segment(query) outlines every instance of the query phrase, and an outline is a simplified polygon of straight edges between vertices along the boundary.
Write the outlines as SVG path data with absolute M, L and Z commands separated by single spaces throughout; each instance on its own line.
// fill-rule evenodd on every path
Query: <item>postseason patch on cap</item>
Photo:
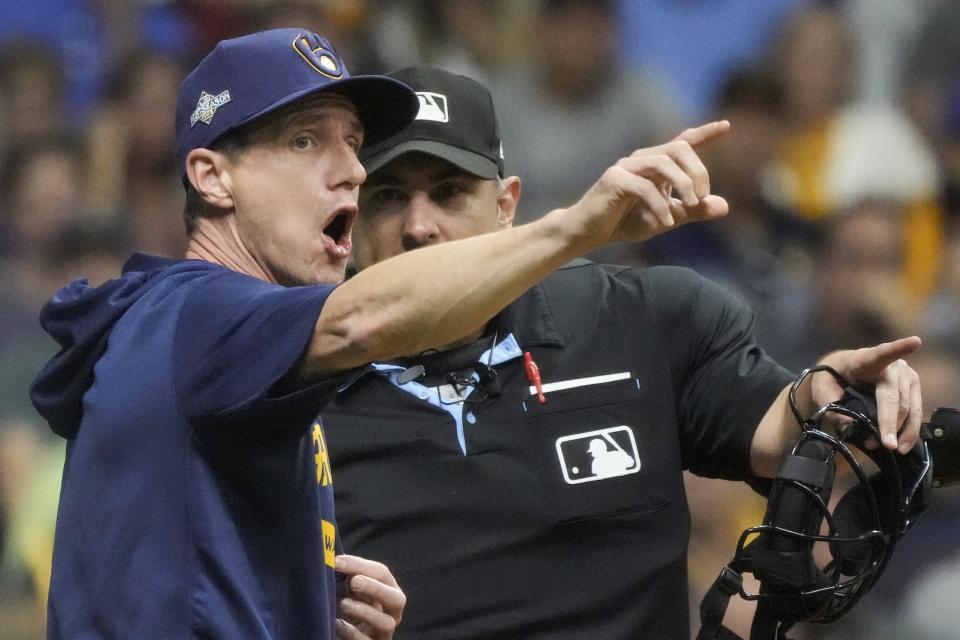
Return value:
M 226 90 L 216 95 L 202 91 L 197 105 L 190 118 L 190 127 L 191 129 L 199 122 L 210 125 L 214 116 L 219 108 L 231 101 L 229 90 Z

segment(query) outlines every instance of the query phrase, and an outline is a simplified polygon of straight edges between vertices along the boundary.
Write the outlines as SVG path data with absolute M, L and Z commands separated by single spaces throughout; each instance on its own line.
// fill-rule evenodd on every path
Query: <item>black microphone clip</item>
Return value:
M 487 398 L 496 398 L 502 396 L 502 388 L 498 378 L 498 374 L 496 370 L 486 364 L 478 363 L 476 369 L 478 376 L 478 380 L 477 385 L 479 389 L 483 391 Z

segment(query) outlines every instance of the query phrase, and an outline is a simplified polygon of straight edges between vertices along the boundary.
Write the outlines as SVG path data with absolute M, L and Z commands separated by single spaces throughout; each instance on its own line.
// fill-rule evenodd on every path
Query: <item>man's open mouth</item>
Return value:
M 344 208 L 335 212 L 323 229 L 322 233 L 333 242 L 332 243 L 339 253 L 349 252 L 351 248 L 351 234 L 352 226 L 356 216 L 356 209 L 350 208 Z

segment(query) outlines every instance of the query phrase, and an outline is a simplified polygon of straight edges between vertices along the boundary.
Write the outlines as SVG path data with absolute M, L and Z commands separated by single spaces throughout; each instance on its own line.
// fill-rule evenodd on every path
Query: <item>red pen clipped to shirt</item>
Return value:
M 526 375 L 529 381 L 534 387 L 536 390 L 538 399 L 541 404 L 545 404 L 546 400 L 542 390 L 542 385 L 538 366 L 534 361 L 530 352 L 524 352 L 523 356 Z

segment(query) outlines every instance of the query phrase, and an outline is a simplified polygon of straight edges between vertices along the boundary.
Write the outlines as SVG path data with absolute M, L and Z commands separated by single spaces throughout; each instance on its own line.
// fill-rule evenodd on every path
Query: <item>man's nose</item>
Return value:
M 438 211 L 436 205 L 430 201 L 426 194 L 417 192 L 410 200 L 401 231 L 402 241 L 405 251 L 441 242 L 441 236 L 437 218 Z
M 360 186 L 366 179 L 367 174 L 362 164 L 354 151 L 350 148 L 346 147 L 345 151 L 334 165 L 338 168 L 332 171 L 334 187 L 344 186 L 351 190 Z

